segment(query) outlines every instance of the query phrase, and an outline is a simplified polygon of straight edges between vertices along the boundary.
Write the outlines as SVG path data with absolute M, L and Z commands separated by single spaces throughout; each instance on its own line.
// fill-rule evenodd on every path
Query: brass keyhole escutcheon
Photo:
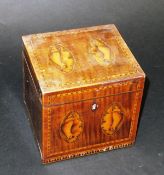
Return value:
M 69 143 L 76 141 L 79 136 L 82 132 L 83 128 L 83 122 L 80 117 L 80 115 L 76 112 L 70 112 L 64 119 L 61 125 L 61 134 L 62 138 L 68 142 L 71 142 Z
M 122 126 L 124 118 L 125 117 L 123 108 L 120 106 L 122 105 L 116 104 L 115 103 L 111 105 L 107 110 L 102 119 L 102 122 L 101 127 L 104 133 L 108 135 L 112 135 L 117 131 L 118 131 L 121 126 Z

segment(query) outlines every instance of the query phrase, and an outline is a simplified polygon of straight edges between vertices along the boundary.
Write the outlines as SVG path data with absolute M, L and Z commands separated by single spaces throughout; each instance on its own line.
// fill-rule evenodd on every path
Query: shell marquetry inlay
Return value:
M 72 55 L 69 50 L 61 45 L 57 45 L 59 46 L 51 46 L 50 49 L 50 58 L 53 63 L 57 65 L 60 69 L 61 70 L 64 72 L 68 72 L 72 71 L 74 63 L 74 60 Z
M 122 107 L 121 107 L 117 104 L 113 104 L 112 106 L 108 108 L 105 114 L 102 119 L 102 122 L 101 127 L 105 134 L 109 135 L 113 135 L 116 131 L 118 131 L 122 124 L 123 124 L 124 114 Z
M 75 112 L 70 112 L 65 118 L 61 125 L 61 134 L 64 139 L 68 142 L 73 142 L 78 138 L 81 133 L 83 129 L 83 123 L 81 119 L 80 118 L 79 114 Z
M 107 65 L 111 64 L 114 60 L 114 55 L 110 47 L 103 41 L 99 39 L 91 39 L 90 42 L 89 53 L 91 56 L 91 57 L 95 59 L 95 61 L 101 65 Z

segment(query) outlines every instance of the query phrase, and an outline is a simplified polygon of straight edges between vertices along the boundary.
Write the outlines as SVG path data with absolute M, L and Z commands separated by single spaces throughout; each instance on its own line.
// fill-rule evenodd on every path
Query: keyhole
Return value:
M 93 103 L 92 106 L 92 111 L 95 111 L 98 107 L 99 106 L 95 103 Z

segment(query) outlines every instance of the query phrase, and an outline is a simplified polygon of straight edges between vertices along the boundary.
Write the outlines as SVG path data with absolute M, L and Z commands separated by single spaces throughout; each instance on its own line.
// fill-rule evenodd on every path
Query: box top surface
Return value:
M 101 84 L 108 83 L 112 82 L 140 77 L 144 77 L 145 75 L 129 49 L 125 42 L 122 38 L 115 26 L 111 24 L 112 25 L 107 25 L 92 27 L 76 29 L 61 31 L 23 36 L 23 42 L 29 59 L 35 73 L 41 89 L 42 93 L 46 93 L 59 91 Z

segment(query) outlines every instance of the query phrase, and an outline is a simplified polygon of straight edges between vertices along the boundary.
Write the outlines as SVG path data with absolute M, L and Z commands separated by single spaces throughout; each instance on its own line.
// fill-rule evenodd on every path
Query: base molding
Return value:
M 104 146 L 100 148 L 96 148 L 90 149 L 83 151 L 79 151 L 76 153 L 70 153 L 69 155 L 69 153 L 65 155 L 57 156 L 56 157 L 54 156 L 43 159 L 45 158 L 42 158 L 42 163 L 44 164 L 56 162 L 64 160 L 73 159 L 71 158 L 76 158 L 80 157 L 94 154 L 108 151 L 112 150 L 126 147 L 131 146 L 133 145 L 135 141 L 134 140 L 132 141 L 132 140 L 125 143 L 117 144 L 108 146 Z

